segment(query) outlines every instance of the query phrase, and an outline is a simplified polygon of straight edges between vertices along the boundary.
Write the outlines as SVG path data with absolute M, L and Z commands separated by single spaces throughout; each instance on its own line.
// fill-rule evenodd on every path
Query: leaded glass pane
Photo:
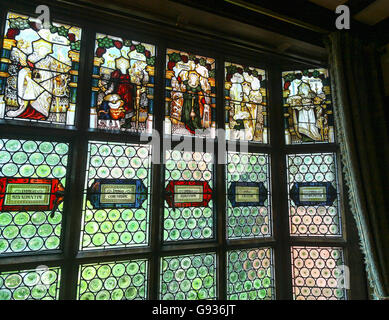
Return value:
M 58 300 L 59 296 L 59 291 L 61 271 L 60 267 L 52 267 L 40 266 L 35 269 L 0 273 L 0 300 Z
M 292 261 L 293 293 L 294 300 L 342 300 L 346 299 L 346 292 L 345 288 L 348 275 L 346 266 L 344 266 L 343 250 L 341 248 L 321 247 L 291 247 Z
M 211 153 L 195 152 L 184 152 L 175 150 L 166 152 L 165 188 L 164 227 L 164 241 L 173 241 L 203 239 L 210 239 L 214 238 L 214 225 L 213 221 L 214 217 L 213 209 L 213 157 Z
M 103 142 L 94 141 L 89 143 L 87 171 L 84 194 L 84 205 L 80 249 L 82 250 L 142 246 L 147 245 L 149 241 L 149 221 L 151 166 L 151 146 L 134 144 Z
M 227 298 L 230 300 L 269 300 L 274 298 L 274 283 L 272 249 L 270 248 L 262 248 L 260 249 L 250 249 L 229 251 L 227 254 Z
M 0 118 L 41 122 L 66 125 L 74 125 L 76 106 L 78 74 L 79 66 L 81 35 L 81 28 L 55 23 L 46 28 L 39 29 L 36 20 L 30 17 L 9 12 L 7 16 L 0 68 Z
M 130 261 L 125 261 L 105 263 L 89 264 L 84 264 L 79 267 L 79 271 L 77 291 L 77 300 L 145 300 L 147 297 L 147 286 L 148 260 L 132 260 Z
M 289 208 L 290 226 L 291 235 L 296 236 L 338 236 L 342 235 L 340 208 L 339 201 L 340 196 L 338 190 L 336 160 L 336 155 L 333 153 L 315 153 L 311 154 L 293 154 L 287 155 Z
M 202 254 L 196 254 L 166 257 L 161 259 L 160 298 L 163 300 L 193 300 L 216 299 L 216 255 L 213 253 L 206 253 Z
M 148 44 L 135 41 L 98 33 L 96 37 L 93 74 L 92 77 L 92 90 L 90 123 L 90 127 L 94 128 L 135 132 L 146 132 L 151 133 L 152 128 L 153 114 L 155 46 Z
M 230 239 L 245 239 L 261 237 L 269 237 L 271 234 L 271 220 L 269 154 L 262 154 L 229 152 L 227 156 L 227 183 L 226 187 L 227 197 L 227 237 Z
M 335 142 L 333 113 L 329 74 L 327 69 L 309 69 L 307 70 L 282 72 L 283 86 L 283 99 L 285 122 L 285 138 L 287 144 L 316 143 L 321 142 Z
M 216 125 L 216 97 L 215 74 L 215 59 L 196 55 L 171 49 L 167 49 L 166 62 L 166 100 L 165 123 L 165 133 L 179 135 L 194 135 L 196 130 L 202 131 L 196 134 L 199 135 L 214 137 Z
M 268 133 L 267 100 L 267 91 L 266 84 L 267 80 L 265 70 L 227 62 L 225 64 L 225 120 L 226 138 L 233 140 L 243 140 L 256 142 L 267 143 L 269 138 Z
M 66 183 L 67 164 L 69 145 L 65 143 L 43 141 L 21 140 L 0 139 L 0 254 L 9 253 L 38 251 L 58 249 L 60 244 L 64 194 Z

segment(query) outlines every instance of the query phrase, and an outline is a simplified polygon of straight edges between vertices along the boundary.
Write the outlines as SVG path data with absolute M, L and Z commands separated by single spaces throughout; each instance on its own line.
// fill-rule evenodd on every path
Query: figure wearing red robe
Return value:
M 130 75 L 122 74 L 120 70 L 115 70 L 111 75 L 110 82 L 114 84 L 114 88 L 112 92 L 118 94 L 124 102 L 123 107 L 126 112 L 126 118 L 129 120 L 134 114 L 134 103 L 133 99 L 134 93 L 134 87 L 130 81 Z

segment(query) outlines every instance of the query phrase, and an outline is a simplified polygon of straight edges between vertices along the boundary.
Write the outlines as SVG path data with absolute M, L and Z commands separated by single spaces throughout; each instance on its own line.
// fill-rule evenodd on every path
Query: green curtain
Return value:
M 325 41 L 329 54 L 329 62 L 333 95 L 337 137 L 340 145 L 345 181 L 348 188 L 349 203 L 358 228 L 361 247 L 365 257 L 365 264 L 369 282 L 374 299 L 387 299 L 389 292 L 389 207 L 388 203 L 389 193 L 388 187 L 389 177 L 389 159 L 388 132 L 385 122 L 383 98 L 383 88 L 379 71 L 379 58 L 378 51 L 374 43 L 363 40 L 347 32 L 334 32 L 327 37 Z

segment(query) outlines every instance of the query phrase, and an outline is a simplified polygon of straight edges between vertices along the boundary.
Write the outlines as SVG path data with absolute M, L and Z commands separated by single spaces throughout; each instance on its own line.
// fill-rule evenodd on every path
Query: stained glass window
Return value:
M 268 143 L 268 130 L 266 72 L 260 69 L 227 62 L 225 64 L 225 119 L 226 139 L 237 140 L 237 139 L 264 143 Z
M 152 45 L 122 38 L 97 33 L 96 38 L 95 51 L 92 80 L 92 91 L 90 123 L 90 127 L 94 128 L 135 132 L 151 132 L 152 128 L 153 114 L 154 79 L 155 47 Z
M 353 277 L 350 283 L 346 261 L 360 259 L 356 237 L 349 234 L 356 228 L 343 223 L 352 219 L 349 210 L 343 211 L 343 185 L 334 132 L 334 121 L 329 72 L 323 67 L 309 67 L 306 63 L 257 51 L 239 49 L 239 43 L 211 39 L 195 33 L 166 42 L 167 27 L 152 23 L 143 31 L 141 20 L 134 16 L 116 20 L 109 12 L 89 15 L 92 8 L 73 8 L 79 13 L 62 21 L 69 14 L 56 7 L 47 20 L 47 6 L 40 6 L 35 13 L 33 6 L 24 7 L 23 14 L 16 13 L 21 7 L 17 2 L 0 3 L 0 26 L 0 139 L 0 300 L 147 300 L 192 300 L 355 299 L 367 297 L 362 266 L 350 266 Z M 282 115 L 281 127 L 270 121 Z M 279 141 L 280 135 L 285 137 L 287 143 L 269 143 Z M 271 101 L 279 101 L 281 105 L 269 107 Z
M 176 150 L 166 152 L 165 189 L 164 230 L 164 241 L 172 241 L 202 239 L 210 239 L 214 237 L 213 216 L 213 202 L 212 198 L 213 188 L 213 158 L 212 154 L 199 152 L 184 152 Z
M 315 153 L 313 154 L 291 154 L 287 156 L 288 174 L 289 209 L 291 234 L 297 236 L 341 236 L 341 220 L 339 212 L 339 195 L 336 174 L 336 156 L 332 153 Z
M 292 265 L 293 287 L 293 297 L 297 300 L 340 300 L 346 299 L 346 293 L 344 280 L 344 267 L 343 252 L 341 248 L 320 247 L 292 247 Z
M 307 69 L 309 70 L 285 72 L 282 73 L 283 85 L 283 99 L 285 122 L 285 138 L 287 144 L 326 142 L 335 142 L 334 131 L 334 125 L 330 87 L 330 81 L 327 69 Z
M 0 253 L 10 253 L 59 249 L 60 243 L 64 194 L 66 183 L 66 172 L 69 147 L 67 143 L 40 141 L 0 139 Z
M 35 19 L 10 12 L 7 16 L 1 59 L 0 86 L 0 118 L 9 119 L 46 122 L 67 125 L 74 125 L 76 106 L 78 76 L 81 38 L 81 29 L 77 27 L 54 23 L 47 28 L 40 29 Z
M 198 135 L 204 135 L 214 137 L 216 125 L 216 97 L 215 74 L 215 60 L 211 58 L 196 55 L 171 49 L 168 49 L 166 59 L 166 97 L 165 132 L 169 134 L 184 135 L 194 135 L 196 130 L 198 130 Z
M 38 268 L 30 270 L 15 271 L 9 272 L 4 272 L 0 273 L 0 300 L 58 300 L 59 296 L 59 292 L 61 269 L 57 267 L 48 268 L 40 265 Z
M 229 239 L 235 239 L 265 237 L 271 235 L 271 217 L 270 192 L 269 155 L 263 154 L 229 152 L 227 158 L 227 182 L 226 186 L 227 196 L 227 235 Z
M 272 252 L 271 248 L 262 248 L 260 249 L 249 249 L 229 251 L 227 255 L 227 279 L 228 283 L 227 294 L 228 299 L 233 300 L 269 300 L 274 298 L 274 280 L 273 271 Z
M 216 255 L 212 253 L 205 254 L 198 254 L 177 256 L 165 257 L 161 260 L 161 278 L 160 289 L 161 287 L 160 298 L 163 300 L 193 300 L 216 299 Z
M 151 178 L 150 169 L 151 146 L 134 144 L 103 142 L 89 142 L 88 155 L 87 174 L 84 195 L 84 206 L 80 249 L 97 249 L 140 246 L 148 244 L 149 232 L 150 180 Z
M 124 261 L 108 263 L 85 264 L 80 266 L 79 271 L 79 275 L 77 295 L 77 299 L 82 300 L 144 300 L 147 296 L 147 260 L 134 260 L 132 261 Z

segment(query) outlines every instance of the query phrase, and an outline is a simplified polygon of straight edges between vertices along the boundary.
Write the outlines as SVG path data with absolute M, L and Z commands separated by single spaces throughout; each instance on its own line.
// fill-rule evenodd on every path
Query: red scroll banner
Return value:
M 45 179 L 23 178 L 0 178 L 0 211 L 52 211 L 63 201 L 64 195 L 64 188 L 58 179 Z
M 212 197 L 212 190 L 209 186 L 208 182 L 204 181 L 170 181 L 166 188 L 165 193 L 166 194 L 165 198 L 169 206 L 174 208 L 177 207 L 203 207 L 207 206 Z

